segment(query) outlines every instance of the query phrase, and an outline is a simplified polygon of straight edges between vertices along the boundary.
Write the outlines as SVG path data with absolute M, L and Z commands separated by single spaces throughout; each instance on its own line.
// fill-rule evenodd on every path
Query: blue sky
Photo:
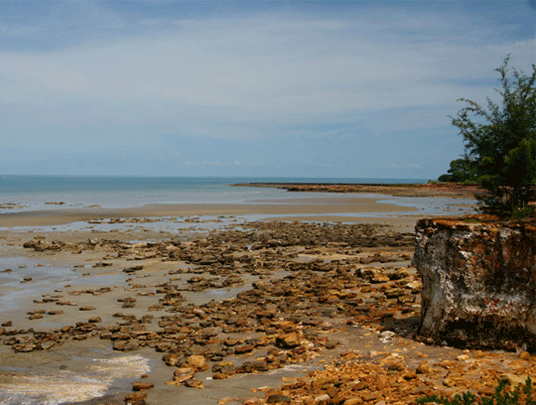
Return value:
M 328 1 L 116 1 L 4 1 L 0 1 L 0 174 L 144 175 L 151 176 L 279 176 L 408 178 L 433 179 L 447 170 L 449 162 L 463 153 L 463 141 L 448 117 L 464 106 L 456 99 L 466 97 L 482 103 L 488 95 L 493 98 L 498 76 L 494 71 L 510 53 L 511 65 L 528 73 L 536 59 L 536 14 L 534 1 Z

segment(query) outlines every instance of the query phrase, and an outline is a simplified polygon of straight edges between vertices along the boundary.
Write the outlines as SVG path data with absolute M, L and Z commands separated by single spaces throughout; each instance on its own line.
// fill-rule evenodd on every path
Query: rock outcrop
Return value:
M 481 222 L 478 217 L 460 219 L 422 219 L 416 225 L 416 248 L 413 263 L 421 273 L 423 283 L 420 334 L 427 342 L 465 347 L 498 348 L 511 350 L 526 345 L 536 349 L 536 223 Z

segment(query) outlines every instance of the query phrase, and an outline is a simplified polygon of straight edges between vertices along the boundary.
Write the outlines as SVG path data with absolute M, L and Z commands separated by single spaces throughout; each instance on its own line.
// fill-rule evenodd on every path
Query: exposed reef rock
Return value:
M 349 183 L 258 183 L 236 184 L 232 186 L 247 187 L 260 187 L 284 189 L 290 192 L 318 192 L 341 193 L 375 193 L 386 194 L 396 196 L 429 197 L 473 198 L 475 193 L 481 191 L 476 184 L 468 185 L 463 185 L 455 183 L 442 183 L 408 184 L 371 184 Z
M 479 217 L 460 219 L 422 219 L 416 225 L 416 245 L 414 263 L 422 275 L 423 284 L 420 335 L 427 341 L 465 347 L 498 348 L 511 350 L 526 345 L 536 349 L 536 225 L 532 223 L 481 222 Z

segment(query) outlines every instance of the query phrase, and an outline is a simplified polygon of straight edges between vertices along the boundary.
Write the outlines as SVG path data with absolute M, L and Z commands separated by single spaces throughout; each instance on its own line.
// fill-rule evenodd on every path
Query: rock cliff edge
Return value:
M 468 347 L 475 347 L 512 350 L 525 344 L 532 349 L 536 348 L 536 224 L 530 223 L 476 222 L 476 219 L 435 219 L 421 219 L 416 226 L 416 244 L 414 264 L 422 276 L 423 283 L 420 334 L 423 339 L 431 343 Z

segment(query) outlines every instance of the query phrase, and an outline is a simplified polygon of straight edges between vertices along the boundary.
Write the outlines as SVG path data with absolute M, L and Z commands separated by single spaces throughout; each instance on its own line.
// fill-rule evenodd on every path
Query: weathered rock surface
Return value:
M 422 275 L 423 282 L 420 335 L 431 342 L 460 346 L 514 349 L 525 344 L 536 348 L 536 225 L 532 223 L 475 222 L 478 218 L 468 219 L 423 219 L 418 222 L 416 228 L 416 245 L 414 263 Z

